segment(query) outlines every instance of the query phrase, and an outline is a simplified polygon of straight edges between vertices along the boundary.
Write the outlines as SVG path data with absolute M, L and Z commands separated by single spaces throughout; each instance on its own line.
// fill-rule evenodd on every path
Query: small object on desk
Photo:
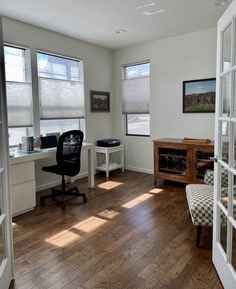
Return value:
M 42 149 L 46 149 L 50 148 L 57 147 L 57 137 L 54 135 L 50 135 L 52 136 L 48 136 L 40 137 L 41 143 L 41 147 Z
M 19 143 L 17 147 L 18 152 L 19 151 L 22 151 L 22 143 Z
M 203 139 L 191 138 L 185 137 L 183 140 L 184 143 L 193 143 L 206 144 L 211 142 L 211 140 L 209 139 Z
M 28 152 L 26 153 L 34 151 L 34 141 L 33 136 L 29 136 L 31 137 L 22 137 L 22 151 L 24 152 Z
M 101 140 L 97 140 L 97 146 L 102 147 L 110 147 L 119 146 L 120 144 L 120 140 L 116 139 L 103 139 Z
M 41 147 L 41 141 L 40 137 L 36 137 L 34 141 L 34 149 L 40 149 Z

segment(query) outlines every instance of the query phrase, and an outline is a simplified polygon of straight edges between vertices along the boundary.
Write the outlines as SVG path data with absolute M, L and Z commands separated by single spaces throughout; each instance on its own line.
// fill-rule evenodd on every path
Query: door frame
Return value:
M 4 249 L 5 257 L 3 261 L 0 265 L 0 288 L 8 288 L 12 279 L 14 278 L 13 252 L 12 224 L 10 197 L 9 167 L 9 157 L 8 134 L 7 107 L 6 94 L 5 72 L 4 53 L 3 41 L 2 30 L 2 17 L 0 14 L 0 105 L 1 103 L 0 112 L 2 122 L 0 129 L 0 143 L 2 150 L 0 153 L 2 162 L 1 166 L 3 169 L 3 188 L 2 186 L 3 194 L 3 202 L 2 213 L 0 216 L 0 218 L 4 219 L 3 227 L 4 229 Z
M 221 144 L 222 138 L 220 121 L 222 105 L 222 81 L 221 81 L 223 58 L 223 33 L 228 26 L 232 23 L 232 28 L 231 35 L 232 39 L 231 52 L 232 64 L 231 71 L 236 64 L 236 55 L 233 55 L 236 48 L 236 0 L 234 0 L 227 9 L 218 22 L 217 29 L 217 60 L 216 95 L 215 135 L 215 159 L 216 161 L 214 167 L 215 174 L 214 175 L 214 207 L 213 230 L 213 246 L 212 259 L 218 274 L 224 287 L 228 289 L 236 288 L 236 274 L 231 264 L 232 260 L 232 246 L 229 248 L 230 243 L 232 244 L 232 229 L 231 222 L 229 219 L 232 212 L 233 204 L 232 206 L 234 186 L 233 185 L 233 175 L 236 175 L 233 163 L 234 158 L 233 151 L 235 144 L 233 140 L 234 135 L 233 130 L 236 126 L 235 120 L 233 120 L 234 116 L 232 113 L 232 108 L 235 108 L 236 98 L 236 70 L 230 73 L 232 84 L 230 81 L 230 115 L 226 116 L 226 120 L 229 124 L 230 130 L 229 137 L 229 165 L 221 160 L 222 154 Z M 229 204 L 231 203 L 231 208 L 228 204 L 228 209 L 222 208 L 220 200 L 221 200 L 221 167 L 224 167 L 229 173 L 229 182 L 228 193 Z M 221 214 L 220 208 L 226 214 L 227 224 L 227 254 L 225 254 L 220 242 L 220 234 Z

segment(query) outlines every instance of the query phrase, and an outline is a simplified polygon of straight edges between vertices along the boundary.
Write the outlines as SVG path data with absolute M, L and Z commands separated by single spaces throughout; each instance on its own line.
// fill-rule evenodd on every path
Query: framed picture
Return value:
M 214 113 L 215 111 L 215 100 L 216 84 L 216 80 L 215 78 L 211 78 L 209 79 L 204 79 L 185 81 L 183 83 L 183 113 Z
M 91 112 L 110 112 L 110 92 L 94 91 L 90 91 L 90 98 Z

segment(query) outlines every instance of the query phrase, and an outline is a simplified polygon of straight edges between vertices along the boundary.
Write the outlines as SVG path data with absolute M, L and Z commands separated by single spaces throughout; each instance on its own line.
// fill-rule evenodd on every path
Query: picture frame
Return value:
M 183 81 L 183 113 L 214 113 L 215 111 L 215 105 L 216 83 L 216 78 L 208 78 L 206 79 L 202 79 Z
M 90 93 L 90 104 L 91 112 L 110 112 L 110 92 L 99 91 L 91 90 Z

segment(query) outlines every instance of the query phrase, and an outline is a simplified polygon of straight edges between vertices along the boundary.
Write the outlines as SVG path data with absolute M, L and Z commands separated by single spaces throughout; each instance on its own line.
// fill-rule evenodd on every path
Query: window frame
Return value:
M 143 60 L 145 61 L 136 62 L 128 64 L 122 65 L 122 79 L 132 79 L 146 77 L 144 76 L 130 78 L 127 78 L 127 73 L 126 69 L 129 67 L 141 65 L 145 64 L 149 64 L 150 66 L 150 60 Z M 146 137 L 150 137 L 150 133 L 146 135 L 147 134 L 132 134 L 128 133 L 128 115 L 138 115 L 134 113 L 126 113 L 125 116 L 125 136 L 129 136 Z M 149 121 L 149 130 L 150 128 L 150 119 Z M 150 69 L 149 71 L 149 78 L 150 76 Z M 150 111 L 149 114 L 145 114 L 150 116 Z
M 18 44 L 6 42 L 4 42 L 4 46 L 19 49 L 25 50 L 25 83 L 31 83 L 32 87 L 32 120 L 33 122 L 31 127 L 16 127 L 19 128 L 24 128 L 30 135 L 37 137 L 41 135 L 40 116 L 40 104 L 38 80 L 39 76 L 38 69 L 37 53 L 40 53 L 54 56 L 73 61 L 77 61 L 80 65 L 79 66 L 79 80 L 68 80 L 71 81 L 75 81 L 84 82 L 85 77 L 84 74 L 84 60 L 81 58 L 77 58 L 72 56 L 64 55 L 49 51 L 35 48 L 36 49 L 32 48 Z M 73 118 L 78 121 L 79 127 L 80 130 L 84 131 L 86 137 L 86 115 L 82 118 Z M 9 146 L 11 148 L 16 148 L 19 143 Z M 14 127 L 8 127 L 8 129 L 14 129 Z M 80 120 L 84 120 L 83 121 L 82 125 Z M 36 136 L 36 133 L 40 135 Z M 32 135 L 30 132 L 31 129 Z M 13 81 L 16 82 L 18 81 Z M 36 113 L 36 118 L 35 116 Z
M 39 82 L 38 80 L 39 78 L 52 79 L 57 79 L 66 81 L 77 82 L 83 82 L 84 84 L 84 63 L 83 59 L 79 58 L 71 57 L 67 55 L 63 55 L 49 51 L 40 49 L 36 49 L 36 53 L 37 73 L 37 85 L 39 86 Z M 69 80 L 61 79 L 57 78 L 45 77 L 39 75 L 38 58 L 38 54 L 42 54 L 50 56 L 52 56 L 67 60 L 72 61 L 78 62 L 79 70 L 78 80 Z M 55 118 L 41 119 L 40 112 L 40 105 L 41 107 L 40 100 L 39 87 L 38 88 L 38 97 L 39 105 L 38 109 L 39 117 L 39 131 L 40 135 L 42 134 L 41 129 L 41 121 L 59 120 L 63 120 L 72 119 L 77 120 L 79 125 L 78 124 L 79 130 L 83 130 L 85 137 L 86 135 L 86 116 L 78 118 L 70 118 L 72 117 L 64 118 Z M 81 121 L 79 120 L 84 120 L 84 124 L 81 125 Z M 85 97 L 85 86 L 84 88 L 84 99 Z
M 128 115 L 138 115 L 136 114 L 125 114 L 125 122 L 126 134 L 124 135 L 128 136 L 132 136 L 143 137 L 150 137 L 150 134 L 146 135 L 147 134 L 132 134 L 128 133 Z M 150 127 L 150 119 L 149 121 L 149 129 Z M 149 114 L 145 114 L 148 115 L 150 116 L 150 112 Z
M 81 79 L 79 80 L 67 80 L 70 81 L 77 81 L 85 83 L 84 82 L 84 60 L 81 58 L 79 58 L 71 57 L 67 55 L 63 55 L 49 51 L 40 49 L 36 49 L 36 53 L 37 71 L 37 78 L 41 77 L 43 76 L 39 76 L 38 59 L 37 55 L 40 54 L 44 54 L 50 56 L 52 56 L 60 58 L 67 60 L 74 61 L 80 63 L 79 68 L 79 76 L 81 76 Z M 45 78 L 51 78 L 49 77 L 42 77 Z M 57 79 L 56 77 L 55 79 Z M 67 81 L 66 79 L 65 81 Z
M 33 93 L 32 74 L 32 70 L 31 55 L 31 51 L 29 47 L 16 44 L 7 42 L 4 42 L 3 48 L 4 47 L 5 48 L 6 47 L 18 49 L 24 51 L 25 67 L 25 81 L 8 80 L 6 79 L 6 82 L 24 83 L 31 84 L 32 96 L 32 126 L 8 127 L 8 134 L 10 134 L 10 130 L 12 129 L 14 129 L 12 130 L 21 128 L 25 130 L 26 131 L 26 135 L 24 136 L 28 136 L 32 134 L 30 133 L 31 131 L 34 135 L 34 130 L 33 111 L 34 110 L 33 103 Z M 9 148 L 15 148 L 18 146 L 18 142 L 17 144 L 10 145 L 10 138 L 9 140 Z M 5 72 L 5 76 L 6 78 L 6 73 Z

